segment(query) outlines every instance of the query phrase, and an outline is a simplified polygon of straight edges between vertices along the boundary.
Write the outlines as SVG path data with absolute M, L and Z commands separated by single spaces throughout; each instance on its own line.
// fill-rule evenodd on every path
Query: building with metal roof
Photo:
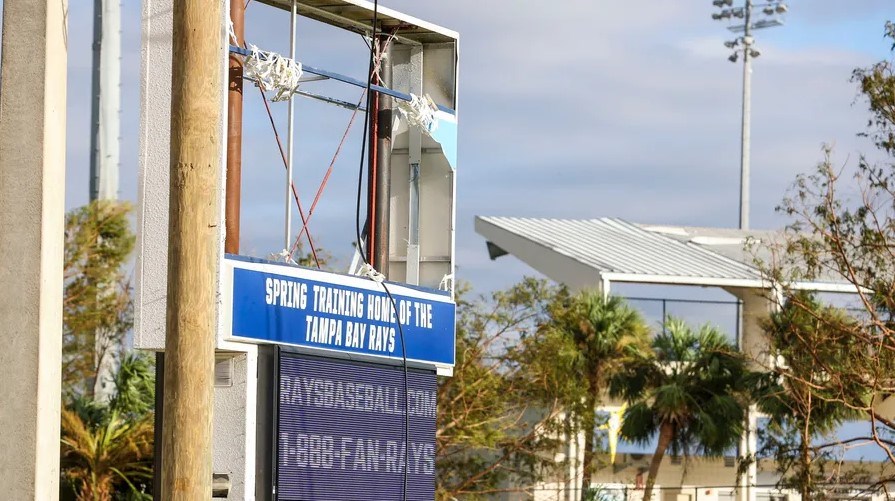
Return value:
M 785 232 L 636 224 L 617 218 L 567 219 L 478 216 L 475 220 L 475 229 L 486 241 L 491 259 L 511 254 L 547 277 L 574 290 L 597 288 L 605 294 L 609 293 L 613 283 L 626 283 L 718 287 L 737 297 L 743 306 L 739 310 L 737 345 L 751 360 L 760 360 L 770 355 L 761 325 L 763 320 L 782 302 L 781 291 L 763 276 L 757 262 L 774 262 L 776 246 L 784 241 Z M 831 275 L 817 280 L 793 283 L 791 287 L 820 292 L 855 293 L 855 286 Z M 759 489 L 757 466 L 753 462 L 742 480 L 739 500 L 755 501 Z M 757 413 L 754 409 L 749 412 L 749 427 L 740 448 L 748 456 L 757 451 Z M 564 454 L 571 459 L 580 456 L 579 440 L 569 440 Z M 557 486 L 566 496 L 573 495 L 576 485 Z M 581 472 L 571 472 L 570 477 L 577 477 Z

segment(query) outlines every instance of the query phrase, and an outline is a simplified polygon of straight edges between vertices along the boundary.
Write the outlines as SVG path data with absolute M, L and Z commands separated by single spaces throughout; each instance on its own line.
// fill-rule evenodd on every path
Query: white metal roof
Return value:
M 369 32 L 372 20 L 374 4 L 366 0 L 297 0 L 296 7 L 299 14 L 319 21 L 363 34 Z M 405 43 L 419 44 L 456 42 L 460 36 L 457 32 L 413 17 L 380 5 L 377 14 L 381 29 L 388 30 L 397 29 L 396 38 Z M 259 0 L 263 3 L 289 11 L 292 7 L 292 0 Z
M 566 219 L 502 217 L 480 217 L 475 220 L 475 230 L 493 245 L 525 262 L 548 277 L 574 288 L 591 287 L 606 281 L 755 288 L 768 287 L 754 263 L 755 255 L 744 249 L 748 238 L 757 242 L 770 241 L 779 236 L 778 232 L 633 224 L 617 218 Z M 854 287 L 847 283 L 830 280 L 796 285 L 802 288 L 834 292 L 854 292 Z M 761 245 L 756 250 L 761 255 Z

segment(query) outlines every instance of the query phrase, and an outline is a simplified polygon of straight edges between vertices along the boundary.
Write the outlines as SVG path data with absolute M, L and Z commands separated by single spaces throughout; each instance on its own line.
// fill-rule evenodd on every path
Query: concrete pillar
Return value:
M 0 439 L 5 451 L 0 457 L 0 490 L 4 499 L 58 499 L 59 479 L 63 233 L 64 225 L 66 83 L 66 0 L 5 0 L 3 6 L 2 64 L 0 95 L 0 264 L 0 345 Z
M 762 324 L 777 306 L 776 302 L 768 298 L 769 291 L 764 289 L 734 289 L 729 291 L 738 297 L 742 303 L 739 339 L 740 349 L 751 362 L 752 368 L 759 369 L 768 365 L 769 359 L 769 344 L 762 328 Z M 758 411 L 756 405 L 750 405 L 746 420 L 746 432 L 742 438 L 740 447 L 744 454 L 754 456 L 757 451 L 757 429 Z M 739 492 L 741 501 L 755 501 L 757 497 L 755 486 L 757 482 L 757 464 L 753 461 L 740 480 L 743 487 Z
M 756 361 L 759 367 L 766 366 L 769 362 L 769 344 L 762 328 L 762 324 L 776 307 L 776 302 L 767 298 L 768 290 L 744 289 L 736 292 L 737 297 L 743 302 L 742 309 L 742 322 L 741 349 L 750 361 Z

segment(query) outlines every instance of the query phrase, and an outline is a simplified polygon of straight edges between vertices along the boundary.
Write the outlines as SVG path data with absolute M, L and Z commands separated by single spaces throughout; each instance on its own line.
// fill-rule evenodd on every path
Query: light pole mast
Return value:
M 120 104 L 120 0 L 94 0 L 93 76 L 92 90 L 90 182 L 90 200 L 105 199 L 117 199 L 119 171 L 119 126 Z
M 94 0 L 94 19 L 90 167 L 89 193 L 91 201 L 117 199 L 119 184 L 120 79 L 121 30 L 120 13 L 120 0 Z M 112 397 L 114 390 L 112 382 L 117 368 L 121 344 L 105 328 L 96 330 L 94 344 L 95 379 L 93 383 L 93 396 L 96 401 L 105 402 Z
M 752 0 L 745 0 L 742 7 L 733 7 L 733 0 L 713 0 L 713 5 L 723 10 L 712 14 L 712 19 L 721 20 L 743 19 L 743 24 L 728 26 L 729 30 L 735 33 L 742 32 L 742 36 L 724 43 L 726 47 L 734 51 L 727 60 L 736 63 L 741 52 L 743 56 L 743 82 L 741 140 L 739 229 L 744 230 L 749 229 L 750 187 L 751 99 L 751 84 L 752 60 L 761 54 L 755 47 L 754 30 L 783 25 L 778 16 L 787 12 L 788 8 L 783 0 L 772 0 L 755 5 Z M 744 432 L 739 445 L 739 455 L 741 459 L 751 458 L 752 460 L 741 474 L 739 485 L 739 500 L 744 501 L 755 501 L 757 497 L 755 488 L 757 481 L 757 465 L 754 459 L 757 451 L 757 428 L 758 410 L 754 403 L 747 410 L 744 422 Z M 756 359 L 758 353 L 750 353 L 747 347 L 754 345 L 745 341 L 746 332 L 742 329 L 746 320 L 741 317 L 738 322 L 741 330 L 738 334 L 740 346 L 748 358 Z M 756 14 L 762 14 L 766 17 L 754 22 Z
M 775 0 L 755 5 L 752 0 L 745 0 L 744 5 L 740 7 L 733 7 L 733 0 L 714 0 L 713 5 L 723 9 L 719 12 L 712 13 L 712 18 L 716 20 L 730 20 L 734 18 L 743 19 L 743 24 L 731 26 L 727 28 L 736 33 L 740 32 L 744 35 L 731 41 L 725 42 L 725 46 L 734 50 L 733 54 L 728 58 L 731 62 L 737 62 L 741 52 L 743 56 L 742 123 L 741 137 L 739 229 L 749 229 L 750 187 L 751 108 L 751 84 L 752 60 L 761 54 L 755 47 L 753 30 L 783 25 L 778 15 L 784 14 L 789 9 L 783 0 Z M 754 15 L 760 13 L 768 17 L 755 22 Z
M 746 0 L 744 11 L 745 20 L 743 42 L 743 83 L 742 106 L 740 176 L 740 195 L 739 228 L 744 230 L 749 228 L 750 184 L 750 172 L 751 108 L 751 74 L 752 46 L 754 42 L 751 35 L 751 20 L 752 0 Z

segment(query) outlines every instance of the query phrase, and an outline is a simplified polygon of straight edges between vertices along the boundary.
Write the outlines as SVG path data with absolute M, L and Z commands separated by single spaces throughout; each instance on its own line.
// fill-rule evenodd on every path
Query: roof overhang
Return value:
M 296 0 L 296 8 L 299 15 L 361 34 L 369 35 L 373 16 L 374 3 L 364 0 Z M 379 29 L 386 32 L 397 30 L 395 38 L 404 43 L 413 45 L 456 42 L 459 38 L 459 33 L 379 5 L 377 15 Z M 292 10 L 293 0 L 258 0 L 263 3 L 288 11 Z
M 576 290 L 597 287 L 608 287 L 610 282 L 715 287 L 730 289 L 770 289 L 772 284 L 764 279 L 747 254 L 735 252 L 737 244 L 741 249 L 746 238 L 756 235 L 766 238 L 771 232 L 742 232 L 738 230 L 639 225 L 612 218 L 578 220 L 488 217 L 475 218 L 475 231 L 488 241 L 490 255 L 511 254 L 549 278 Z M 856 293 L 855 286 L 847 282 L 818 281 L 789 283 L 792 288 L 831 293 Z

